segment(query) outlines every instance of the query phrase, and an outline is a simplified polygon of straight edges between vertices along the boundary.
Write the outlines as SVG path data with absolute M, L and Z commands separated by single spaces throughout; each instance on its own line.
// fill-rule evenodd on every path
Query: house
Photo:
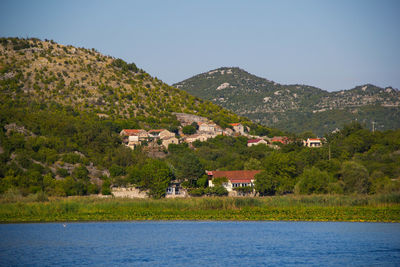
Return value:
M 127 136 L 125 137 L 133 136 L 137 136 L 139 141 L 142 141 L 147 140 L 147 139 L 149 136 L 147 132 L 145 130 L 141 129 L 123 129 L 120 133 L 121 136 Z
M 247 141 L 247 146 L 250 147 L 254 145 L 256 145 L 263 144 L 268 145 L 268 142 L 263 139 L 251 139 Z
M 228 136 L 233 136 L 234 135 L 234 131 L 232 129 L 228 128 L 227 128 L 223 131 L 223 135 Z
M 304 146 L 311 147 L 321 147 L 322 145 L 321 139 L 317 138 L 309 138 L 305 141 L 304 139 L 303 142 Z
M 123 136 L 123 143 L 125 143 L 125 145 L 132 149 L 136 149 L 134 148 L 142 143 L 140 142 L 147 140 L 148 136 L 148 134 L 145 130 L 139 129 L 123 129 L 120 133 L 121 136 Z
M 239 170 L 237 171 L 206 171 L 206 172 L 208 176 L 209 187 L 214 187 L 215 185 L 213 183 L 212 179 L 217 178 L 222 178 L 224 177 L 228 179 L 228 183 L 223 183 L 223 187 L 228 191 L 230 195 L 234 196 L 236 192 L 234 194 L 234 188 L 250 186 L 251 187 L 255 186 L 254 185 L 255 175 L 261 172 L 261 170 Z
M 271 143 L 278 142 L 283 144 L 287 144 L 289 143 L 289 139 L 285 136 L 274 136 L 271 140 L 270 139 Z
M 228 125 L 232 126 L 235 133 L 240 133 L 238 134 L 243 135 L 245 134 L 244 130 L 244 126 L 242 124 L 238 123 L 232 123 Z
M 171 137 L 175 137 L 175 133 L 169 131 L 165 129 L 159 129 L 155 130 L 150 130 L 148 131 L 149 135 L 149 137 L 156 139 L 167 139 Z
M 179 144 L 179 140 L 174 136 L 172 137 L 164 138 L 160 139 L 162 140 L 162 145 L 167 149 L 169 148 L 167 147 L 171 144 Z
M 217 125 L 215 123 L 211 122 L 199 122 L 198 124 L 199 128 L 198 130 L 199 132 L 214 133 L 216 132 L 216 129 Z
M 187 190 L 182 187 L 180 182 L 179 182 L 175 180 L 173 182 L 172 180 L 166 190 L 166 198 L 178 198 L 187 197 L 188 195 Z
M 208 140 L 208 139 L 213 137 L 213 136 L 205 134 L 192 134 L 194 135 L 190 135 L 185 138 L 185 142 L 187 143 L 191 143 L 195 141 L 199 141 L 203 142 Z

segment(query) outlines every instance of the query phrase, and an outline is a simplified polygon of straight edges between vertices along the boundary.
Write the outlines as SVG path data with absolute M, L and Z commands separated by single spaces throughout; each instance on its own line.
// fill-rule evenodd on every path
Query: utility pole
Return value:
M 372 121 L 372 131 L 374 134 L 375 128 L 375 121 Z
M 329 152 L 328 156 L 329 158 L 329 162 L 331 159 L 331 146 L 329 142 L 328 149 L 328 154 Z

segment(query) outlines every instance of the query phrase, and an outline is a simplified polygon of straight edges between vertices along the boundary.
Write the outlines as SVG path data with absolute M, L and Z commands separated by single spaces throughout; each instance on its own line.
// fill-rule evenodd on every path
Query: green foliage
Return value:
M 208 179 L 207 175 L 204 175 L 200 177 L 196 182 L 197 187 L 203 188 L 207 187 L 208 183 Z
M 259 194 L 260 196 L 275 195 L 280 184 L 279 181 L 276 176 L 273 175 L 265 171 L 263 171 L 255 176 L 255 189 Z
M 110 172 L 111 177 L 115 177 L 125 175 L 126 173 L 124 168 L 115 164 L 113 164 L 110 168 L 109 170 Z
M 238 192 L 238 195 L 243 195 L 241 196 L 250 195 L 248 194 L 253 193 L 253 187 L 249 186 L 246 186 L 242 187 L 238 187 L 233 189 Z
M 138 72 L 139 70 L 135 64 L 133 63 L 127 64 L 129 63 L 127 63 L 121 59 L 115 59 L 112 63 L 112 65 L 118 68 L 120 68 L 124 71 L 129 71 Z
M 147 159 L 146 161 L 140 168 L 137 166 L 129 170 L 129 176 L 128 180 L 140 188 L 149 190 L 149 196 L 156 198 L 160 198 L 165 196 L 166 190 L 170 182 L 174 177 L 172 172 L 166 163 L 160 160 L 152 159 Z
M 173 168 L 174 176 L 181 181 L 188 180 L 191 185 L 195 185 L 197 179 L 203 175 L 205 171 L 201 163 L 198 158 L 191 150 L 187 149 L 182 149 L 181 151 L 173 153 L 169 156 L 168 160 Z
M 53 199 L 46 203 L 37 202 L 30 196 L 23 198 L 19 197 L 12 199 L 0 198 L 0 223 L 30 222 L 101 221 L 164 220 L 217 220 L 254 221 L 277 220 L 310 221 L 360 221 L 383 222 L 400 222 L 399 194 L 389 194 L 391 195 L 363 196 L 341 196 L 319 195 L 294 197 L 290 196 L 259 198 L 239 198 L 219 197 L 153 200 L 155 199 L 142 200 L 87 197 L 81 198 Z
M 111 192 L 111 184 L 110 179 L 109 181 L 108 179 L 104 181 L 101 188 L 101 194 L 104 195 L 109 195 L 113 194 Z
M 341 176 L 344 183 L 344 189 L 346 193 L 367 193 L 369 185 L 369 177 L 367 169 L 362 165 L 356 162 L 352 161 L 347 161 L 342 163 Z
M 196 133 L 196 129 L 195 127 L 191 125 L 186 125 L 188 126 L 184 126 L 182 129 L 182 132 L 187 135 L 191 135 L 195 133 Z
M 334 182 L 332 178 L 328 172 L 322 171 L 315 167 L 305 169 L 298 179 L 299 179 L 298 183 L 296 184 L 296 188 L 295 192 L 298 194 L 324 194 L 328 192 L 329 183 Z
M 221 186 L 225 183 L 228 183 L 228 179 L 225 177 L 216 177 L 218 178 L 214 178 L 213 177 L 212 182 L 215 187 Z
M 315 87 L 304 85 L 284 85 L 258 77 L 238 68 L 230 67 L 225 67 L 194 76 L 174 85 L 196 96 L 213 102 L 238 114 L 247 116 L 252 120 L 268 126 L 296 133 L 303 133 L 307 131 L 302 137 L 312 137 L 309 131 L 320 136 L 326 133 L 342 127 L 352 121 L 359 121 L 367 124 L 370 129 L 372 128 L 371 121 L 377 122 L 375 126 L 379 125 L 381 130 L 396 129 L 400 128 L 400 110 L 396 103 L 400 95 L 398 91 L 391 89 L 390 91 L 370 84 L 359 86 L 350 90 L 332 92 L 328 92 Z M 272 136 L 280 134 L 271 129 L 256 127 L 251 127 L 250 133 L 261 136 L 265 135 Z M 220 85 L 226 83 L 230 84 L 227 88 L 216 90 Z M 389 101 L 395 107 L 385 107 Z

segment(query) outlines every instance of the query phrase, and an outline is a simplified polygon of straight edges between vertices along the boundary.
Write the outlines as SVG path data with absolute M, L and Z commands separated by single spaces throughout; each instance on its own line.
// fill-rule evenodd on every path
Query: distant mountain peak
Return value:
M 399 91 L 390 87 L 382 88 L 369 83 L 352 88 L 354 89 L 330 92 L 312 86 L 300 84 L 285 85 L 256 76 L 238 67 L 221 67 L 195 76 L 173 85 L 196 96 L 216 103 L 241 115 L 248 117 L 256 122 L 271 126 L 282 128 L 290 131 L 301 132 L 311 130 L 320 135 L 341 127 L 346 123 L 356 119 L 367 124 L 371 120 L 380 121 L 383 128 L 388 129 L 400 127 L 400 95 Z

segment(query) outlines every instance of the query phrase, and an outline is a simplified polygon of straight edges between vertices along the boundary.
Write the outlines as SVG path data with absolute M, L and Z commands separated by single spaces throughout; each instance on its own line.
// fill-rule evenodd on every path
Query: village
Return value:
M 176 117 L 180 121 L 181 125 L 177 134 L 166 129 L 152 129 L 147 131 L 143 129 L 123 129 L 120 133 L 124 145 L 133 150 L 138 147 L 141 146 L 151 154 L 156 157 L 162 157 L 166 154 L 162 151 L 167 151 L 169 145 L 174 144 L 186 143 L 193 149 L 193 142 L 203 142 L 220 135 L 237 137 L 242 136 L 248 138 L 247 143 L 248 147 L 259 145 L 265 145 L 276 150 L 280 148 L 279 144 L 285 145 L 294 142 L 285 136 L 275 136 L 271 138 L 264 136 L 255 136 L 249 134 L 249 128 L 239 123 L 230 123 L 228 128 L 224 129 L 212 121 L 200 116 L 183 113 L 175 113 Z M 222 171 L 215 170 L 213 171 L 205 171 L 208 178 L 208 187 L 214 187 L 213 179 L 222 177 L 223 181 L 221 184 L 226 190 L 229 196 L 248 196 L 255 195 L 254 187 L 255 175 L 261 172 L 261 170 L 244 170 Z M 147 194 L 133 187 L 124 188 L 118 187 L 112 187 L 112 194 L 116 197 L 146 198 Z M 187 190 L 181 186 L 181 181 L 176 180 L 171 182 L 166 191 L 166 198 L 183 197 L 188 197 L 189 195 Z M 323 139 L 319 138 L 309 138 L 303 141 L 303 145 L 307 147 L 314 148 L 322 147 Z M 183 128 L 190 125 L 195 128 L 195 132 L 190 134 L 185 134 Z M 239 190 L 244 188 L 249 190 Z

